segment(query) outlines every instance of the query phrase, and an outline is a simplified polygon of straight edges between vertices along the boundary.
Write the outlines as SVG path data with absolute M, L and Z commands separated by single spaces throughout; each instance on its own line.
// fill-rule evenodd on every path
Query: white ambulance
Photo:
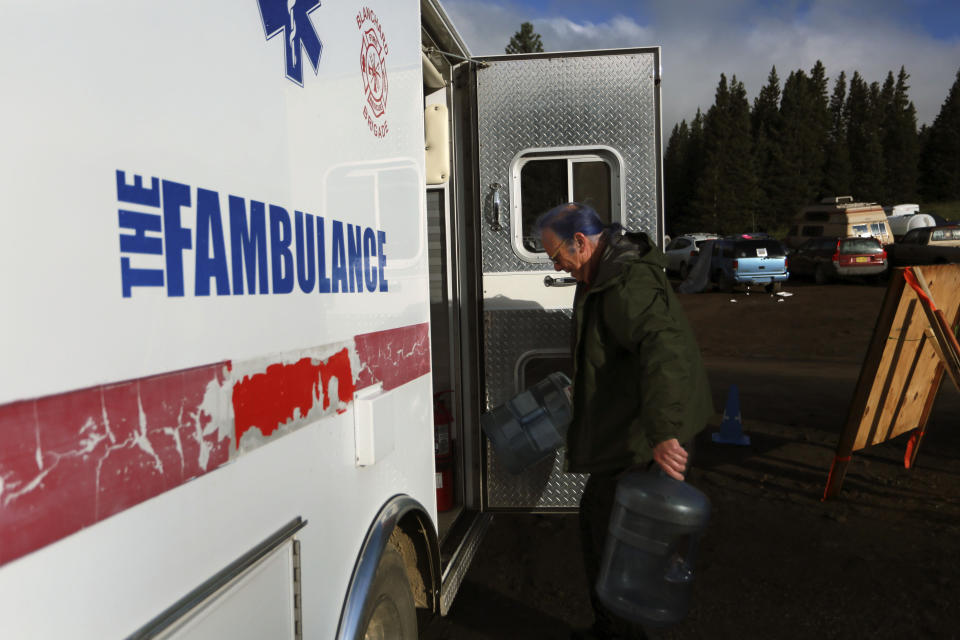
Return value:
M 479 415 L 555 370 L 569 371 L 570 281 L 557 276 L 530 232 L 536 215 L 561 201 L 588 201 L 607 219 L 663 238 L 659 48 L 473 58 L 436 0 L 192 0 L 79 2 L 14 0 L 5 4 L 0 41 L 0 115 L 0 638 L 411 638 L 448 609 L 494 511 L 575 509 L 585 477 L 562 473 L 563 453 L 516 477 L 504 471 L 478 428 Z

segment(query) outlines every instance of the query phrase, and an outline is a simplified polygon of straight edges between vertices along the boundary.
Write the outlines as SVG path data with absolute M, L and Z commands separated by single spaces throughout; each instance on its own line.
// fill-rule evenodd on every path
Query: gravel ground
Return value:
M 902 464 L 906 435 L 854 454 L 840 498 L 820 502 L 828 471 L 885 290 L 883 286 L 848 284 L 819 286 L 791 283 L 782 302 L 768 295 L 705 293 L 680 297 L 698 336 L 712 383 L 716 410 L 724 408 L 731 384 L 738 387 L 745 432 L 753 438 L 750 447 L 719 446 L 710 441 L 711 426 L 700 437 L 690 482 L 708 495 L 714 507 L 697 568 L 692 611 L 686 621 L 655 633 L 658 638 L 954 638 L 960 636 L 960 415 L 960 395 L 948 380 L 941 388 L 915 468 L 907 471 Z M 592 622 L 574 515 L 497 514 L 448 616 L 434 621 L 425 634 L 427 639 L 559 639 Z

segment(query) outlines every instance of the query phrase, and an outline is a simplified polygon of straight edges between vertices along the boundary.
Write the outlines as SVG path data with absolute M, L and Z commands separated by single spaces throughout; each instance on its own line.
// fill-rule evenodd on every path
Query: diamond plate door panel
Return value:
M 571 316 L 568 310 L 535 310 L 531 309 L 484 312 L 484 335 L 486 350 L 487 391 L 486 395 L 487 409 L 498 406 L 513 397 L 520 389 L 521 364 L 536 354 L 551 355 L 559 353 L 569 354 Z M 486 485 L 487 507 L 491 509 L 510 509 L 521 508 L 547 510 L 577 508 L 587 476 L 582 474 L 572 474 L 563 472 L 564 450 L 560 450 L 554 458 L 544 460 L 519 475 L 512 474 L 501 465 L 487 441 Z
M 662 207 L 658 70 L 660 49 L 634 49 L 584 54 L 528 55 L 485 59 L 487 65 L 477 71 L 477 111 L 482 263 L 484 290 L 500 294 L 484 299 L 484 360 L 487 409 L 498 406 L 535 380 L 520 382 L 523 363 L 531 354 L 569 351 L 571 311 L 551 304 L 541 281 L 530 272 L 552 272 L 548 264 L 526 261 L 514 250 L 511 214 L 512 164 L 523 154 L 539 151 L 612 150 L 618 159 L 626 228 L 646 231 L 656 238 L 661 235 Z M 483 487 L 487 509 L 565 510 L 577 507 L 587 476 L 563 473 L 564 451 L 517 476 L 510 473 L 499 463 L 488 442 Z M 506 309 L 499 295 L 508 298 L 512 308 Z M 499 203 L 499 221 L 494 208 Z
M 484 273 L 545 270 L 545 265 L 522 260 L 511 244 L 510 205 L 511 164 L 521 152 L 562 147 L 612 147 L 622 158 L 625 189 L 626 228 L 645 231 L 655 238 L 661 233 L 660 182 L 659 89 L 656 79 L 659 62 L 659 49 L 645 49 L 625 52 L 570 56 L 540 56 L 513 60 L 493 59 L 477 73 L 479 164 L 481 199 L 482 266 Z M 500 225 L 495 220 L 493 192 L 497 191 L 500 199 Z

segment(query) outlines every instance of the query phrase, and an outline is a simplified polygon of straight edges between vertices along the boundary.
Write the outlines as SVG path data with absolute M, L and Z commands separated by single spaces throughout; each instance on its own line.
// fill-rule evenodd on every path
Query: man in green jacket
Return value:
M 580 638 L 644 638 L 642 629 L 617 618 L 604 609 L 594 590 L 618 477 L 628 469 L 645 468 L 655 463 L 668 475 L 682 481 L 688 465 L 688 447 L 714 411 L 708 382 L 697 342 L 664 273 L 665 258 L 644 233 L 623 233 L 619 225 L 605 226 L 591 207 L 571 202 L 553 209 L 539 217 L 536 227 L 544 249 L 558 271 L 567 271 L 578 281 L 574 302 L 574 340 L 573 417 L 567 433 L 567 471 L 590 474 L 580 505 L 581 540 L 596 621 L 593 630 Z

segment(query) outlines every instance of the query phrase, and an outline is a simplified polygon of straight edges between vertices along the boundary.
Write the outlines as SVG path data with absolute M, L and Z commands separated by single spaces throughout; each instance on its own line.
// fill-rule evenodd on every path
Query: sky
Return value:
M 744 83 L 751 105 L 775 65 L 781 86 L 791 71 L 802 69 L 808 73 L 818 59 L 826 66 L 831 94 L 836 77 L 845 70 L 848 82 L 855 70 L 868 82 L 883 83 L 890 70 L 896 75 L 902 65 L 909 75 L 909 95 L 917 110 L 918 125 L 933 123 L 960 68 L 960 0 L 535 0 L 441 0 L 473 55 L 500 54 L 522 22 L 531 21 L 547 52 L 639 46 L 661 46 L 663 130 L 665 141 L 676 123 L 693 119 L 698 107 L 705 113 L 713 103 L 721 72 Z

